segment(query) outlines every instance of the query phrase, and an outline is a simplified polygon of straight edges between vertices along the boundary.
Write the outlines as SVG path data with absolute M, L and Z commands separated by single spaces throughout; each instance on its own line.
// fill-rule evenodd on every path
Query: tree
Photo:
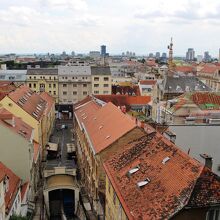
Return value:
M 27 219 L 29 218 L 20 216 L 14 215 L 12 215 L 10 218 L 10 220 L 29 220 Z

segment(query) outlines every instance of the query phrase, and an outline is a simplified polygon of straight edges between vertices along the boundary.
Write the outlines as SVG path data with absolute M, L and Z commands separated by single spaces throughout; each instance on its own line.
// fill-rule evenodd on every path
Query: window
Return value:
M 54 77 L 54 80 L 56 80 L 56 77 Z
M 83 84 L 83 87 L 87 87 L 87 84 Z
M 51 81 L 51 76 L 49 78 Z
M 87 91 L 83 91 L 83 95 L 87 95 Z
M 53 84 L 53 88 L 56 88 L 56 84 Z
M 30 84 L 29 82 L 29 88 L 33 87 L 32 86 L 31 82 Z
M 94 84 L 94 87 L 99 87 L 99 84 Z
M 104 81 L 108 81 L 109 79 L 109 77 L 104 77 Z
M 67 87 L 67 84 L 63 84 L 63 87 Z
M 74 77 L 71 78 L 74 79 Z
M 220 220 L 220 209 L 212 209 L 208 211 L 206 215 L 206 220 Z
M 34 76 L 34 79 L 36 79 L 36 76 Z
M 105 94 L 109 94 L 109 92 L 107 91 L 102 92 Z
M 77 95 L 77 92 L 75 91 L 73 91 L 73 95 Z
M 77 87 L 77 84 L 73 84 L 73 87 Z
M 36 88 L 36 84 L 34 82 L 33 87 Z
M 56 95 L 56 91 L 54 91 L 53 94 Z
M 33 78 L 31 77 L 30 75 L 29 79 Z
M 94 81 L 99 81 L 99 77 L 94 77 Z
M 51 84 L 49 84 L 49 88 L 51 88 Z
M 51 91 L 48 92 L 51 94 Z
M 104 84 L 104 87 L 109 87 L 109 84 Z
M 65 91 L 63 91 L 63 95 L 67 95 L 67 92 Z
M 99 94 L 99 91 L 94 91 L 94 94 Z
M 65 79 L 68 79 L 68 77 L 65 77 Z
M 113 203 L 116 204 L 116 193 L 114 191 L 113 198 Z
M 43 79 L 45 79 L 45 76 L 43 76 Z

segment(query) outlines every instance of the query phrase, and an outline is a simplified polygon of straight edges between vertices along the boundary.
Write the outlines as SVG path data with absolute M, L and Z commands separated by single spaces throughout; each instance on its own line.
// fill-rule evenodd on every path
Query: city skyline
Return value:
M 153 2 L 147 2 L 143 0 L 139 0 L 135 2 L 131 1 L 120 0 L 116 2 L 112 2 L 97 0 L 43 0 L 20 1 L 16 0 L 10 1 L 3 0 L 0 7 L 0 25 L 2 32 L 0 39 L 0 43 L 1 53 L 58 53 L 65 51 L 69 53 L 73 50 L 77 53 L 87 53 L 93 50 L 100 50 L 100 45 L 105 44 L 110 54 L 120 54 L 127 51 L 133 51 L 138 55 L 160 52 L 167 52 L 167 46 L 172 36 L 174 40 L 174 56 L 184 56 L 188 48 L 194 48 L 196 55 L 203 55 L 206 50 L 214 57 L 218 57 L 220 45 L 216 37 L 220 32 L 219 28 L 220 18 L 218 12 L 220 8 L 220 3 L 216 0 L 211 1 L 203 0 L 185 1 L 181 0 L 177 3 L 172 0 L 167 1 L 157 0 Z

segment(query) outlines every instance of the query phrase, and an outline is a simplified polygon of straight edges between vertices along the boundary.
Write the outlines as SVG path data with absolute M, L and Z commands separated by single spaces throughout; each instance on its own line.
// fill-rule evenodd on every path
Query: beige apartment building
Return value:
M 26 85 L 35 92 L 45 92 L 49 93 L 55 100 L 57 104 L 58 101 L 58 72 L 57 68 L 32 68 L 27 70 Z
M 86 65 L 77 66 L 58 66 L 59 87 L 59 104 L 72 104 L 77 102 L 81 100 L 86 97 L 86 96 L 91 94 L 91 67 Z
M 110 68 L 109 66 L 91 66 L 92 82 L 92 94 L 98 95 L 110 95 L 112 91 L 112 80 Z

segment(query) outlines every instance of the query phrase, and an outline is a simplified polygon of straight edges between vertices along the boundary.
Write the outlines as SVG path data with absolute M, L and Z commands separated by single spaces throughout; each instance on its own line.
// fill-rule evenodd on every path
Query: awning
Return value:
M 58 144 L 49 142 L 48 143 L 46 147 L 47 150 L 50 151 L 57 151 L 58 149 Z

